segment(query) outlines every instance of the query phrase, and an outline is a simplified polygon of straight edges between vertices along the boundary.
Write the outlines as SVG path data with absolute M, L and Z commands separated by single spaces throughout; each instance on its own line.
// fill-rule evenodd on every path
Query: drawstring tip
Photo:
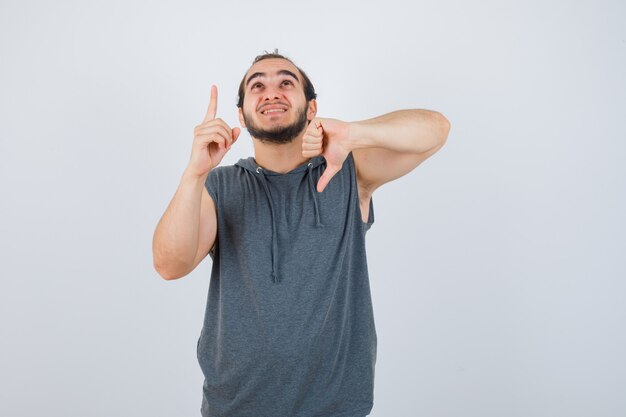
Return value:
M 275 272 L 273 272 L 272 271 L 273 281 L 275 284 L 278 283 L 278 278 Z

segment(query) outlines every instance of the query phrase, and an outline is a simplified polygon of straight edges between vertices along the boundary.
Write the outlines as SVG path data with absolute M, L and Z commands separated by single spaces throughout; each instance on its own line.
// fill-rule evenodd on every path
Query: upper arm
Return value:
M 212 198 L 205 187 L 202 191 L 200 214 L 199 232 L 198 241 L 198 249 L 194 259 L 192 270 L 200 263 L 213 248 L 216 242 L 217 230 L 217 212 L 215 204 Z

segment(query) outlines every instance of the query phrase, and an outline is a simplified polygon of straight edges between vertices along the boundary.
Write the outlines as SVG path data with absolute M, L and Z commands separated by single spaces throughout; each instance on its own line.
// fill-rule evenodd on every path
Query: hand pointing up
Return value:
M 217 86 L 212 85 L 211 90 L 210 100 L 207 112 L 202 123 L 194 128 L 194 139 L 190 161 L 187 170 L 199 176 L 205 175 L 219 164 L 226 153 L 237 139 L 241 132 L 240 128 L 235 128 L 231 129 L 227 123 L 220 118 L 216 118 L 217 106 Z

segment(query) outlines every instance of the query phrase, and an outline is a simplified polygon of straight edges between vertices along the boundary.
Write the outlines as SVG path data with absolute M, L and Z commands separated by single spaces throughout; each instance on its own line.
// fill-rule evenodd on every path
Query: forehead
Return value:
M 288 61 L 283 59 L 273 58 L 269 58 L 260 61 L 252 65 L 246 74 L 245 80 L 247 81 L 250 77 L 252 75 L 256 73 L 264 73 L 268 76 L 272 76 L 276 74 L 279 70 L 288 70 L 292 72 L 297 75 L 299 80 L 301 81 L 302 77 L 295 65 Z

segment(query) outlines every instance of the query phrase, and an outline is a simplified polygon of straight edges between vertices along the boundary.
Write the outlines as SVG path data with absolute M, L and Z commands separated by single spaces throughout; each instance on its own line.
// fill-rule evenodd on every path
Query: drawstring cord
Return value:
M 274 284 L 279 282 L 276 270 L 278 262 L 278 254 L 277 233 L 274 208 L 268 185 L 266 181 L 265 175 L 260 172 L 260 170 L 264 169 L 259 166 L 256 170 L 262 180 L 263 186 L 264 186 L 269 203 L 271 215 L 272 231 L 272 275 Z
M 319 211 L 317 195 L 318 193 L 315 186 L 313 182 L 312 168 L 312 164 L 310 161 L 308 164 L 309 173 L 308 178 L 310 186 L 310 189 L 313 197 L 316 219 L 316 226 L 318 227 L 322 227 L 324 226 L 321 222 Z
M 278 236 L 275 215 L 275 211 L 266 177 L 262 172 L 263 168 L 258 166 L 255 171 L 259 176 L 264 187 L 270 208 L 272 228 L 272 274 L 273 282 L 278 284 L 279 278 L 277 273 L 278 263 Z M 322 223 L 319 211 L 318 194 L 313 181 L 313 165 L 310 161 L 308 164 L 308 180 L 313 199 L 316 221 L 316 227 L 325 227 Z

